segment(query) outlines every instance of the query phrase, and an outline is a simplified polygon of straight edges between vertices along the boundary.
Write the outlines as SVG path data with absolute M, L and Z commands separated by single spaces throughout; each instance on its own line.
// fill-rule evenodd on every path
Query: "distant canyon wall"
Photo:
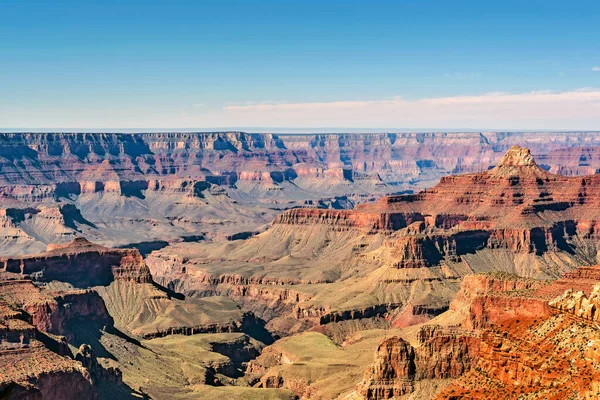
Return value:
M 97 182 L 148 181 L 164 178 L 187 178 L 207 180 L 214 184 L 231 185 L 239 181 L 268 182 L 292 181 L 302 179 L 347 180 L 375 179 L 408 186 L 421 182 L 427 185 L 445 175 L 486 170 L 497 161 L 507 149 L 516 144 L 530 148 L 541 166 L 553 173 L 576 175 L 595 173 L 600 166 L 600 132 L 530 133 L 525 132 L 457 133 L 313 134 L 309 135 L 255 134 L 240 132 L 216 132 L 212 133 L 151 133 L 129 134 L 105 133 L 0 133 L 0 185 L 56 184 L 62 182 L 84 182 L 83 190 L 87 190 Z

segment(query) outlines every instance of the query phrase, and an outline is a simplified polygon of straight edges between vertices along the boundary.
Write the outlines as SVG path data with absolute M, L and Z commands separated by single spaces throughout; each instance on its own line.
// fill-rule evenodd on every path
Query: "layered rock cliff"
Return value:
M 366 399 L 387 399 L 400 397 L 413 392 L 415 383 L 421 380 L 455 378 L 470 370 L 475 363 L 479 354 L 480 339 L 474 334 L 456 329 L 442 328 L 438 326 L 426 326 L 419 331 L 417 348 L 401 338 L 395 337 L 385 339 L 379 346 L 375 354 L 375 362 L 368 368 L 363 381 L 358 387 L 359 393 Z
M 89 369 L 90 365 L 82 365 L 81 360 L 73 356 L 66 342 L 74 338 L 70 326 L 80 320 L 86 323 L 97 323 L 110 327 L 113 322 L 97 293 L 88 291 L 67 292 L 58 294 L 37 288 L 30 280 L 0 280 L 0 362 L 3 367 L 0 373 L 0 395 L 7 398 L 23 399 L 33 398 L 62 399 L 97 398 L 95 383 L 108 380 L 113 384 L 122 384 L 119 368 L 106 369 L 96 363 L 93 369 Z
M 497 277 L 476 276 L 465 282 L 453 306 L 455 312 L 469 305 L 469 315 L 464 326 L 475 332 L 481 332 L 481 343 L 474 367 L 438 394 L 435 399 L 529 398 L 534 399 L 595 398 L 600 394 L 597 355 L 598 334 L 595 319 L 598 287 L 592 285 L 597 281 L 599 267 L 580 267 L 555 282 L 539 282 L 515 277 L 499 281 Z M 565 289 L 569 288 L 555 299 L 548 298 Z
M 366 174 L 375 173 L 383 176 L 385 181 L 399 181 L 406 177 L 414 178 L 426 173 L 435 178 L 453 171 L 462 172 L 484 170 L 498 160 L 503 153 L 514 144 L 521 144 L 533 149 L 535 154 L 549 154 L 542 159 L 548 168 L 573 167 L 588 167 L 596 165 L 595 149 L 600 143 L 600 137 L 594 132 L 540 133 L 412 133 L 297 135 L 252 134 L 241 132 L 181 133 L 166 133 L 123 134 L 111 133 L 4 133 L 0 138 L 0 154 L 3 158 L 2 167 L 2 178 L 8 185 L 87 181 L 130 180 L 144 176 L 192 176 L 206 169 L 216 173 L 235 172 L 237 176 L 262 176 L 263 172 L 284 173 L 289 167 L 298 176 L 314 176 L 320 172 L 337 169 Z
M 135 134 L 93 133 L 5 133 L 0 136 L 0 209 L 6 210 L 6 218 L 0 218 L 11 231 L 0 237 L 0 249 L 9 254 L 35 253 L 40 251 L 49 243 L 70 241 L 75 235 L 83 234 L 110 246 L 161 240 L 171 242 L 196 237 L 224 239 L 240 233 L 258 231 L 282 210 L 310 205 L 335 209 L 352 208 L 356 203 L 373 201 L 384 195 L 429 187 L 448 174 L 488 170 L 514 143 L 528 145 L 542 160 L 542 169 L 569 175 L 591 173 L 598 167 L 595 152 L 600 143 L 597 133 L 407 133 L 308 135 L 251 134 L 242 132 L 172 133 Z M 395 217 L 379 216 L 346 223 L 352 225 L 374 225 L 377 229 L 398 226 Z M 330 215 L 341 224 L 354 217 Z M 296 220 L 308 217 L 298 214 Z M 124 229 L 128 235 L 119 235 Z
M 6 257 L 0 258 L 0 269 L 9 272 L 31 277 L 36 280 L 48 282 L 55 280 L 67 282 L 76 287 L 85 288 L 93 286 L 107 285 L 116 280 L 123 280 L 141 283 L 151 283 L 152 279 L 149 269 L 145 264 L 139 251 L 131 249 L 112 249 L 92 243 L 80 237 L 67 244 L 49 245 L 46 253 L 17 257 Z

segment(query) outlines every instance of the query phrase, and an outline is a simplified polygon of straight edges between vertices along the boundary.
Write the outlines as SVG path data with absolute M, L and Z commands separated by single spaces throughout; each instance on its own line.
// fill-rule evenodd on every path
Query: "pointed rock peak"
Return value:
M 516 166 L 520 167 L 527 166 L 537 166 L 533 157 L 529 149 L 523 147 L 517 146 L 512 146 L 502 158 L 498 164 L 498 166 Z
M 499 177 L 517 177 L 521 176 L 525 177 L 529 176 L 530 177 L 542 178 L 548 176 L 547 172 L 540 168 L 536 163 L 529 149 L 518 146 L 512 146 L 507 152 L 496 166 L 487 173 Z

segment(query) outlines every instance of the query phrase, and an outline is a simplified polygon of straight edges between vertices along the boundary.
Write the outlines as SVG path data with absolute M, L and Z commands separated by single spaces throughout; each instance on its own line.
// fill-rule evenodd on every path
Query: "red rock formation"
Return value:
M 547 317 L 551 315 L 550 308 L 545 300 L 534 298 L 511 297 L 488 295 L 474 298 L 469 311 L 469 318 L 465 324 L 465 327 L 473 329 L 480 329 L 502 324 L 511 321 L 518 321 L 523 322 L 542 317 Z
M 0 257 L 0 270 L 28 276 L 40 281 L 47 281 L 58 280 L 68 282 L 75 286 L 84 288 L 101 285 L 107 285 L 115 279 L 125 280 L 140 283 L 151 283 L 152 279 L 150 272 L 139 252 L 134 249 L 112 249 L 91 243 L 83 238 L 77 238 L 69 244 L 50 245 L 47 252 L 39 254 L 17 257 Z
M 368 232 L 399 231 L 407 228 L 405 233 L 410 239 L 400 239 L 398 243 L 399 267 L 424 266 L 431 264 L 425 257 L 434 257 L 433 265 L 446 256 L 451 258 L 483 248 L 505 248 L 518 253 L 532 253 L 540 255 L 550 251 L 571 251 L 568 239 L 578 235 L 588 238 L 595 237 L 595 221 L 600 218 L 597 208 L 600 203 L 600 180 L 594 176 L 571 178 L 549 174 L 536 165 L 528 149 L 513 147 L 494 169 L 481 173 L 444 177 L 437 186 L 415 195 L 393 196 L 386 197 L 373 204 L 361 204 L 352 211 L 314 210 L 301 209 L 291 210 L 278 217 L 273 223 L 294 225 L 313 224 L 324 224 L 337 229 L 361 229 Z M 416 235 L 409 226 L 418 222 L 422 224 Z
M 593 399 L 600 395 L 599 352 L 600 335 L 597 328 L 600 285 L 590 287 L 592 282 L 597 282 L 599 267 L 584 267 L 567 274 L 555 282 L 543 284 L 525 281 L 517 285 L 517 281 L 498 284 L 494 278 L 486 282 L 481 277 L 473 278 L 464 284 L 453 308 L 457 309 L 470 299 L 470 318 L 465 326 L 475 329 L 483 329 L 479 354 L 476 366 L 440 393 L 436 399 L 477 399 L 498 398 L 515 399 L 519 398 L 550 399 L 578 398 Z M 548 302 L 547 297 L 569 286 L 562 295 Z M 507 292 L 493 292 L 493 288 L 510 290 Z M 473 294 L 487 290 L 487 294 Z
M 575 291 L 572 289 L 568 289 L 564 294 L 549 302 L 549 306 L 563 312 L 569 313 L 590 323 L 596 323 L 600 322 L 600 284 L 596 284 L 589 295 L 589 297 L 582 291 Z
M 588 399 L 598 398 L 600 376 L 598 372 L 598 334 L 596 329 L 574 322 L 563 314 L 528 324 L 509 324 L 484 332 L 481 342 L 478 362 L 476 367 L 445 389 L 435 399 L 487 399 L 492 398 L 515 399 L 520 398 L 551 399 L 581 398 Z
M 28 316 L 27 320 L 36 328 L 41 331 L 73 338 L 69 326 L 74 322 L 83 320 L 97 322 L 102 326 L 112 327 L 113 323 L 104 303 L 96 291 L 90 290 L 78 290 L 62 292 L 55 292 L 43 291 L 27 280 L 10 280 L 8 281 L 0 281 L 1 298 L 13 307 L 25 311 Z
M 363 381 L 358 387 L 359 393 L 367 399 L 388 399 L 403 396 L 413 392 L 415 382 L 424 379 L 436 379 L 455 378 L 470 370 L 475 363 L 479 352 L 480 339 L 476 336 L 457 329 L 442 328 L 438 326 L 426 326 L 419 331 L 418 338 L 418 346 L 414 347 L 400 337 L 386 338 L 379 346 L 376 352 L 374 363 L 368 368 Z
M 471 303 L 476 297 L 492 293 L 502 293 L 520 291 L 528 291 L 537 290 L 546 286 L 546 283 L 533 279 L 527 279 L 514 275 L 499 273 L 494 273 L 490 274 L 474 274 L 465 276 L 460 289 L 450 306 L 450 310 L 457 311 L 464 307 L 469 307 Z
M 41 343 L 35 342 L 30 346 L 18 349 L 0 350 L 0 365 L 4 366 L 0 370 L 0 395 L 7 398 L 24 399 L 36 398 L 45 399 L 64 399 L 68 400 L 89 399 L 96 399 L 97 395 L 89 373 L 80 363 L 68 358 L 60 356 L 44 347 Z

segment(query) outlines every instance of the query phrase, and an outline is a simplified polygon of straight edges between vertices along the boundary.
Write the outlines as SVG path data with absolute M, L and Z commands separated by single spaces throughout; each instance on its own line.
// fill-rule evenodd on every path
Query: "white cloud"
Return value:
M 250 105 L 232 105 L 224 107 L 223 116 L 234 125 L 247 126 L 341 127 L 387 127 L 406 128 L 431 127 L 464 128 L 549 129 L 600 129 L 600 89 L 586 88 L 567 92 L 538 91 L 516 94 L 497 92 L 473 96 L 434 97 L 415 100 L 406 100 L 400 97 L 379 100 L 260 104 Z
M 217 108 L 206 102 L 206 106 L 182 107 L 172 104 L 155 104 L 151 107 L 88 107 L 84 104 L 69 107 L 50 106 L 38 109 L 15 107 L 0 110 L 0 127 L 23 127 L 130 128 L 145 128 L 149 129 L 168 128 L 269 127 L 309 128 L 400 129 L 495 129 L 518 130 L 548 129 L 555 130 L 600 130 L 600 88 L 589 87 L 565 92 L 537 91 L 522 93 L 496 92 L 466 96 L 429 97 L 416 100 L 396 97 L 356 101 L 343 99 L 329 102 L 261 102 L 232 104 Z
M 594 72 L 600 72 L 600 66 L 595 66 L 590 69 Z

